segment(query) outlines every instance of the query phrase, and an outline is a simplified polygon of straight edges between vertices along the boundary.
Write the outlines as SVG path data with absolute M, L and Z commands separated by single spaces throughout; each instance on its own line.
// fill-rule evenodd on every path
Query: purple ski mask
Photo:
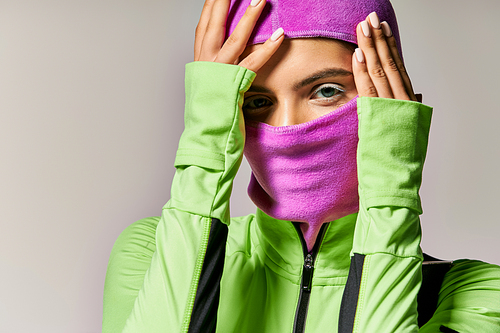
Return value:
M 246 124 L 246 141 L 244 153 L 252 169 L 252 175 L 248 190 L 249 195 L 255 204 L 267 214 L 278 219 L 302 222 L 301 229 L 310 251 L 313 246 L 322 224 L 356 212 L 358 208 L 357 175 L 356 171 L 357 125 L 356 98 L 343 106 L 320 118 L 298 125 L 275 127 L 260 123 L 250 122 Z M 401 53 L 398 28 L 394 11 L 389 0 L 268 0 L 259 20 L 248 43 L 250 45 L 264 42 L 280 27 L 284 29 L 286 38 L 323 37 L 341 40 L 357 44 L 356 26 L 372 12 L 376 11 L 381 21 L 387 21 L 391 28 Z M 232 0 L 227 23 L 227 37 L 233 31 L 251 0 Z
M 402 54 L 398 28 L 395 13 L 389 0 L 267 0 L 266 5 L 259 19 L 249 40 L 248 45 L 262 43 L 266 41 L 277 28 L 284 28 L 285 38 L 322 37 L 337 39 L 357 44 L 356 29 L 357 24 L 365 19 L 372 12 L 376 12 L 381 21 L 387 21 L 395 37 L 400 55 Z M 232 33 L 247 8 L 250 4 L 250 0 L 232 0 L 227 21 L 226 37 Z
M 356 110 L 356 98 L 345 105 L 326 115 L 303 124 L 278 127 L 274 127 L 263 123 L 249 122 L 246 127 L 245 155 L 252 169 L 252 175 L 248 190 L 251 199 L 265 213 L 277 219 L 302 222 L 301 229 L 310 251 L 322 224 L 340 218 L 358 211 L 358 204 L 356 156 L 358 121 Z

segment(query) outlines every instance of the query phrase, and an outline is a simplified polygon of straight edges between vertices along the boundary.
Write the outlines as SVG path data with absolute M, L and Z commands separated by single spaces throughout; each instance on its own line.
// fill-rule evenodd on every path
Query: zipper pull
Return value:
M 302 285 L 302 289 L 305 291 L 309 292 L 311 291 L 312 283 L 313 272 L 314 268 L 313 265 L 313 258 L 311 254 L 310 253 L 305 257 L 303 271 Z

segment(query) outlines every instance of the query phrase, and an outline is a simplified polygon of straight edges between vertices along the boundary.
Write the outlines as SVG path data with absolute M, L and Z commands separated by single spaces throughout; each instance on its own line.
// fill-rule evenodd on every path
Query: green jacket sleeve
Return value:
M 204 62 L 195 62 L 186 65 L 186 92 L 185 129 L 181 137 L 175 162 L 176 170 L 172 185 L 171 198 L 163 209 L 161 219 L 156 230 L 156 249 L 149 269 L 146 274 L 144 283 L 125 326 L 124 332 L 188 332 L 200 279 L 203 272 L 210 241 L 218 243 L 219 249 L 224 246 L 214 234 L 214 220 L 229 224 L 229 200 L 233 179 L 241 162 L 244 143 L 244 131 L 241 107 L 244 93 L 250 86 L 255 74 L 247 69 L 238 66 Z M 224 257 L 218 253 L 216 260 L 217 266 Z M 220 266 L 213 271 L 222 271 Z
M 432 109 L 420 103 L 389 99 L 360 97 L 358 101 L 359 133 L 359 141 L 357 154 L 360 207 L 354 235 L 350 271 L 342 303 L 339 332 L 417 332 L 417 296 L 421 282 L 421 269 L 422 255 L 420 247 L 421 233 L 419 215 L 422 211 L 418 192 L 421 184 L 422 169 L 426 153 Z
M 229 199 L 233 181 L 242 159 L 245 135 L 243 115 L 241 109 L 244 93 L 250 86 L 256 74 L 240 66 L 206 62 L 195 62 L 187 65 L 186 70 L 186 98 L 185 129 L 181 137 L 175 161 L 177 170 L 173 183 L 171 197 L 167 207 L 196 214 L 201 216 L 217 218 L 227 224 L 229 223 Z
M 495 265 L 475 260 L 456 260 L 450 270 L 446 275 L 443 281 L 439 295 L 437 308 L 432 318 L 421 328 L 420 333 L 435 333 L 453 330 L 462 333 L 500 333 L 500 267 Z M 449 330 L 443 329 L 444 326 Z

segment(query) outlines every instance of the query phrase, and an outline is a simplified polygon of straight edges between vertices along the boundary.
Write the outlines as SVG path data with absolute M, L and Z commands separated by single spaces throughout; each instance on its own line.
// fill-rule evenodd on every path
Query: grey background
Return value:
M 99 332 L 102 318 L 102 291 L 108 256 L 116 237 L 127 225 L 143 217 L 159 215 L 169 196 L 176 146 L 183 127 L 183 73 L 185 63 L 191 61 L 194 31 L 203 1 L 160 0 L 0 0 L 0 332 Z M 477 258 L 500 264 L 498 237 L 500 230 L 497 214 L 500 183 L 499 167 L 500 113 L 495 99 L 498 95 L 500 40 L 496 26 L 500 5 L 499 1 L 429 0 L 410 1 L 393 0 L 399 19 L 406 63 L 416 91 L 424 93 L 424 102 L 435 107 L 430 143 L 421 194 L 425 212 L 422 218 L 425 251 L 442 258 Z M 232 205 L 233 216 L 255 211 L 245 194 L 249 171 L 245 163 L 236 181 Z

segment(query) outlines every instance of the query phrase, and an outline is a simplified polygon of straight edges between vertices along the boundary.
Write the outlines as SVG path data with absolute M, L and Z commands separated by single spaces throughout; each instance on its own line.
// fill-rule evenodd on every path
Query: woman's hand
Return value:
M 196 31 L 195 37 L 194 56 L 194 61 L 207 61 L 239 65 L 255 72 L 259 70 L 269 59 L 276 51 L 284 39 L 283 34 L 283 29 L 278 29 L 262 46 L 242 60 L 238 59 L 244 50 L 255 25 L 266 3 L 266 0 L 252 0 L 244 15 L 238 23 L 235 29 L 225 42 L 226 21 L 230 4 L 230 0 L 206 0 L 201 15 Z
M 368 16 L 366 20 L 358 24 L 357 31 L 358 48 L 353 55 L 353 69 L 355 81 L 359 96 L 391 98 L 396 99 L 417 101 L 417 98 L 413 91 L 412 85 L 398 51 L 396 41 L 389 26 L 386 21 L 381 23 L 376 13 L 374 12 Z

